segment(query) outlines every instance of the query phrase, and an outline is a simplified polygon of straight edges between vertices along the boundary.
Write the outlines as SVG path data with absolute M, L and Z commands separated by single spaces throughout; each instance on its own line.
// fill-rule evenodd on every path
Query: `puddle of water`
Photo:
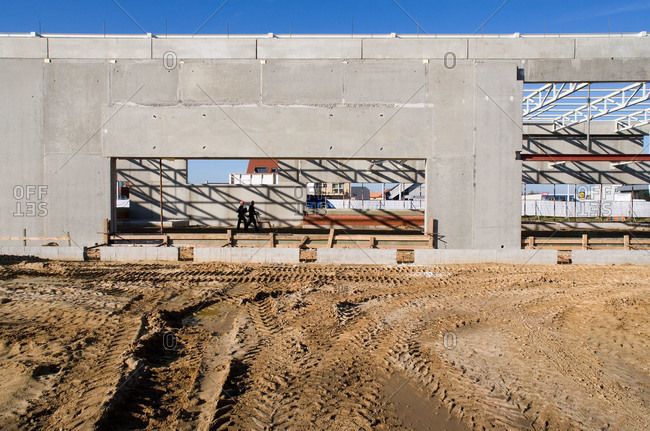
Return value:
M 201 309 L 194 313 L 192 320 L 197 324 L 206 328 L 214 332 L 221 332 L 229 330 L 232 326 L 236 317 L 239 313 L 239 309 L 232 304 L 224 302 L 217 302 Z
M 232 305 L 222 302 L 218 302 L 203 308 L 194 314 L 201 320 L 216 320 L 225 316 L 228 312 L 232 310 Z

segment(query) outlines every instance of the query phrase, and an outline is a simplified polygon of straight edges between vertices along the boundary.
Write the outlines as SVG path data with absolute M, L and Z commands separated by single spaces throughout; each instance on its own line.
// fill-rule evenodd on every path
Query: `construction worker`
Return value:
M 257 224 L 256 217 L 256 216 L 260 214 L 255 210 L 254 205 L 255 201 L 251 201 L 250 205 L 248 209 L 248 220 L 245 226 L 248 230 L 248 226 L 252 223 L 254 226 L 256 231 L 259 231 L 259 228 Z
M 237 230 L 239 230 L 242 223 L 243 222 L 245 228 L 249 227 L 248 226 L 248 223 L 246 217 L 247 210 L 244 204 L 244 200 L 240 200 L 240 205 L 237 210 L 238 216 Z

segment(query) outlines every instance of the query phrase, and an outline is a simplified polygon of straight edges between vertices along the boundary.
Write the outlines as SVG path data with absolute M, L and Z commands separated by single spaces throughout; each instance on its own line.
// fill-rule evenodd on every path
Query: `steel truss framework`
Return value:
M 568 83 L 526 84 L 524 88 L 523 111 L 523 124 L 551 124 L 555 132 L 589 121 L 609 121 L 616 125 L 614 132 L 618 132 L 650 123 L 650 86 L 646 81 L 629 84 L 603 83 Z

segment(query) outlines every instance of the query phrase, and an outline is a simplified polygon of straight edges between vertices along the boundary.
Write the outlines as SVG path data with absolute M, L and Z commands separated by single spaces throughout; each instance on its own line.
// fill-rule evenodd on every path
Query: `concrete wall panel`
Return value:
M 9 246 L 5 247 L 0 247 L 0 255 L 34 257 L 44 259 L 70 261 L 84 261 L 84 252 L 83 248 L 77 247 L 26 247 Z
M 419 265 L 469 264 L 480 263 L 498 263 L 522 265 L 555 265 L 557 262 L 557 250 L 532 250 L 480 249 L 470 249 L 436 250 L 418 249 L 414 251 L 414 264 Z
M 0 58 L 20 58 L 24 59 L 33 58 L 38 58 L 43 59 L 47 58 L 47 39 L 43 38 L 35 37 L 8 38 L 0 37 Z
M 261 64 L 257 61 L 222 61 L 210 60 L 200 61 L 187 61 L 179 65 L 180 75 L 180 92 L 182 102 L 192 104 L 259 104 L 261 97 Z
M 525 73 L 526 82 L 597 82 L 636 82 L 650 80 L 650 61 L 646 58 L 641 57 L 632 59 L 604 58 L 577 59 L 573 60 L 543 59 L 527 60 L 521 63 Z
M 110 217 L 110 185 L 109 160 L 98 155 L 87 155 L 80 152 L 75 155 L 69 154 L 48 154 L 45 158 L 45 183 L 47 187 L 47 215 L 42 218 L 45 224 L 44 234 L 48 236 L 66 236 L 69 231 L 74 244 L 79 246 L 92 245 L 101 242 L 103 230 L 103 220 Z
M 178 60 L 183 59 L 252 59 L 256 58 L 256 39 L 228 39 L 206 38 L 189 38 L 185 39 L 173 38 L 169 39 L 160 37 L 152 40 L 153 48 L 152 52 L 153 58 L 157 58 L 162 59 L 166 53 L 172 53 Z
M 573 250 L 571 256 L 572 264 L 595 265 L 619 265 L 623 264 L 644 265 L 650 265 L 650 252 L 646 250 Z
M 515 152 L 521 148 L 516 138 L 522 131 L 521 114 L 521 102 L 523 95 L 523 83 L 515 79 L 515 65 L 503 64 L 487 64 L 476 71 L 476 84 L 474 108 L 474 124 L 480 125 L 474 132 L 475 171 L 474 176 L 475 191 L 474 198 L 474 224 L 475 236 L 472 248 L 519 248 L 520 240 L 520 213 L 514 209 L 521 201 L 520 190 L 511 186 L 522 178 L 521 162 L 516 159 Z M 493 79 L 501 75 L 503 79 Z M 494 204 L 496 196 L 499 204 Z
M 363 39 L 363 59 L 447 59 L 450 65 L 453 60 L 463 59 L 467 59 L 467 39 L 462 38 L 454 39 L 450 38 L 440 39 L 422 38 L 424 39 L 405 39 L 393 38 L 389 39 Z
M 108 62 L 76 62 L 62 61 L 44 65 L 45 92 L 44 109 L 44 134 L 45 148 L 47 152 L 64 153 L 70 154 L 77 152 L 82 154 L 97 153 L 101 152 L 102 107 L 108 103 L 109 84 L 108 75 Z
M 270 61 L 262 67 L 262 100 L 265 105 L 333 105 L 342 103 L 343 95 L 343 66 L 342 62 L 322 61 Z
M 397 258 L 397 249 L 363 249 L 359 248 L 331 249 L 321 248 L 317 250 L 317 258 L 316 262 L 320 264 L 338 264 L 347 265 L 352 264 L 375 265 L 389 265 L 396 264 Z
M 423 103 L 426 98 L 426 89 L 425 66 L 422 62 L 404 61 L 399 63 L 378 61 L 349 61 L 344 67 L 343 101 L 347 104 L 408 104 Z
M 605 57 L 620 59 L 621 58 L 650 58 L 650 37 L 625 38 L 613 37 L 603 37 L 576 38 L 576 49 L 575 58 L 582 59 Z
M 27 229 L 28 236 L 42 236 L 44 231 L 44 219 L 38 216 L 38 212 L 30 212 L 30 208 L 35 208 L 40 204 L 47 204 L 47 195 L 42 200 L 33 195 L 27 196 L 28 189 L 33 190 L 44 185 L 43 170 L 43 153 L 42 132 L 43 110 L 43 68 L 44 64 L 42 60 L 2 60 L 0 64 L 0 100 L 5 103 L 0 103 L 0 148 L 2 148 L 2 166 L 0 178 L 0 188 L 2 195 L 0 206 L 0 236 L 23 236 L 23 229 Z M 10 245 L 23 244 L 14 241 L 7 241 L 0 244 Z
M 362 43 L 360 39 L 329 38 L 325 39 L 301 39 L 297 38 L 287 39 L 281 39 L 272 38 L 268 39 L 257 39 L 257 57 L 260 59 L 361 59 Z
M 49 56 L 54 59 L 58 58 L 73 59 L 151 59 L 151 38 L 113 38 L 109 37 L 105 38 L 91 38 L 49 38 Z
M 299 255 L 300 249 L 276 248 L 248 247 L 242 248 L 204 247 L 199 247 L 194 249 L 194 262 L 219 262 L 244 264 L 249 263 L 265 263 L 296 264 L 300 262 Z
M 552 38 L 547 38 L 534 39 L 526 38 L 487 38 L 489 39 L 477 38 L 469 39 L 469 53 L 468 58 L 473 59 L 527 59 L 550 58 L 565 58 L 569 59 L 574 58 L 574 46 L 575 42 L 573 38 Z
M 148 105 L 155 104 L 174 104 L 179 102 L 178 80 L 179 68 L 166 69 L 160 60 L 142 60 L 134 62 L 118 62 L 109 66 L 110 80 L 110 97 L 111 103 L 131 103 Z
M 179 257 L 179 249 L 175 247 L 100 247 L 100 260 L 105 261 L 131 262 L 138 261 L 177 261 Z
M 106 124 L 103 139 L 104 155 L 128 158 L 193 157 L 216 158 L 337 158 L 345 160 L 351 158 L 375 159 L 380 158 L 421 158 L 431 142 L 432 108 L 366 107 L 353 108 L 343 107 L 332 109 L 321 107 L 156 107 L 127 106 L 106 108 L 104 115 L 105 120 L 112 119 Z

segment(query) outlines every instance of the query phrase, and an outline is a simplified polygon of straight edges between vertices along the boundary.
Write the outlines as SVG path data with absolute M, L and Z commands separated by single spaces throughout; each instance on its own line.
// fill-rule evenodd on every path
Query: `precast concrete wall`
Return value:
M 106 261 L 132 262 L 137 261 L 177 261 L 179 257 L 179 249 L 175 247 L 145 247 L 100 247 L 100 260 Z
M 339 248 L 333 249 L 325 248 L 321 248 L 317 250 L 317 256 L 316 263 L 323 264 L 340 264 L 344 265 L 353 264 L 376 265 L 389 265 L 397 263 L 397 249 L 372 249 L 350 248 Z
M 13 256 L 22 256 L 35 257 L 45 259 L 69 261 L 84 261 L 84 249 L 77 247 L 53 247 L 47 246 L 41 247 L 29 246 L 25 247 L 15 246 L 2 246 L 0 249 L 0 255 Z
M 619 265 L 623 264 L 644 265 L 650 265 L 650 251 L 646 250 L 573 250 L 571 253 L 572 264 L 599 265 Z
M 113 219 L 111 185 L 116 178 L 110 167 L 115 159 L 260 158 L 326 160 L 423 160 L 427 193 L 426 217 L 435 218 L 439 248 L 519 248 L 521 162 L 514 156 L 522 147 L 522 78 L 529 81 L 640 81 L 650 76 L 647 35 L 531 37 L 353 37 L 169 37 L 132 36 L 82 37 L 1 35 L 0 40 L 0 146 L 3 152 L 3 175 L 0 181 L 0 236 L 21 236 L 26 228 L 29 236 L 59 236 L 68 231 L 76 244 L 87 245 L 101 242 L 104 218 Z M 223 221 L 231 209 L 216 199 L 244 198 L 242 190 L 174 190 L 170 185 L 169 214 Z M 261 198 L 261 209 L 279 221 L 291 217 L 286 207 L 292 193 L 259 190 L 244 199 Z M 143 202 L 155 199 L 153 188 L 143 196 Z M 264 199 L 279 203 L 264 209 Z M 196 202 L 197 207 L 183 208 L 181 203 Z M 492 196 L 499 196 L 499 205 L 493 205 Z M 142 215 L 152 209 L 143 204 Z
M 213 247 L 198 247 L 194 249 L 194 262 L 214 262 L 237 263 L 243 264 L 250 263 L 282 263 L 289 264 L 294 263 L 296 264 L 300 262 L 300 249 L 282 248 L 248 247 L 236 248 Z
M 496 250 L 482 249 L 439 249 L 435 250 L 419 249 L 414 250 L 414 264 L 421 265 L 458 264 L 491 263 L 498 263 L 522 265 L 552 265 L 557 264 L 557 259 L 558 255 L 557 250 L 510 250 L 502 249 Z

